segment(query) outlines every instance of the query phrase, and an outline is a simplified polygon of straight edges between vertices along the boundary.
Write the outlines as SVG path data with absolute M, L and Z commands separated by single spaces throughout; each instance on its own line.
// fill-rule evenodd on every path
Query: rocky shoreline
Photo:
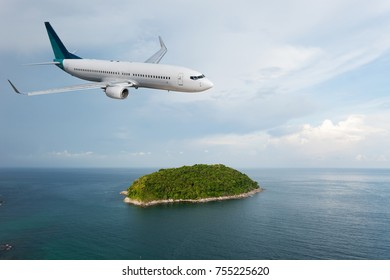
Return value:
M 125 203 L 131 204 L 143 207 L 146 207 L 160 204 L 177 203 L 182 203 L 180 202 L 189 203 L 202 203 L 214 201 L 219 201 L 235 199 L 239 199 L 249 197 L 257 193 L 262 191 L 264 189 L 258 188 L 253 190 L 246 193 L 236 195 L 228 196 L 214 197 L 199 199 L 177 199 L 157 200 L 146 202 L 131 199 L 127 197 L 128 193 L 127 191 L 123 191 L 119 194 L 125 195 L 126 196 L 124 200 Z

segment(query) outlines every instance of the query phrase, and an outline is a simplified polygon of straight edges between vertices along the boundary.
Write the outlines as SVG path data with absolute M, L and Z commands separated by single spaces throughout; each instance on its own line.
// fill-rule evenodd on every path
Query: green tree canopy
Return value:
M 162 169 L 156 172 L 141 177 L 133 182 L 133 183 L 128 189 L 128 197 L 131 199 L 146 202 L 157 200 L 176 199 L 189 199 L 193 200 L 216 197 L 237 195 L 251 191 L 259 188 L 258 183 L 252 180 L 246 175 L 236 170 L 220 164 L 212 165 L 199 164 L 192 166 L 185 166 L 178 168 Z

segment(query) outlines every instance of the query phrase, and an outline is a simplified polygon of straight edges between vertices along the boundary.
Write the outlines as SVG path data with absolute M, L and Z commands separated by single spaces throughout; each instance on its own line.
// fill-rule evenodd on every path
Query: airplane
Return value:
M 159 64 L 160 61 L 166 53 L 167 49 L 161 37 L 159 37 L 160 46 L 160 50 L 153 55 L 143 63 L 108 60 L 84 59 L 68 51 L 54 30 L 49 22 L 44 22 L 52 48 L 55 57 L 52 62 L 36 63 L 31 65 L 55 65 L 67 73 L 81 79 L 93 82 L 89 83 L 45 90 L 33 91 L 24 93 L 18 90 L 14 84 L 9 80 L 8 81 L 17 94 L 28 95 L 37 95 L 102 88 L 107 96 L 114 99 L 124 99 L 128 97 L 129 93 L 129 88 L 147 88 L 190 93 L 193 92 L 201 92 L 209 89 L 213 87 L 213 83 L 200 72 L 187 68 L 178 66 Z

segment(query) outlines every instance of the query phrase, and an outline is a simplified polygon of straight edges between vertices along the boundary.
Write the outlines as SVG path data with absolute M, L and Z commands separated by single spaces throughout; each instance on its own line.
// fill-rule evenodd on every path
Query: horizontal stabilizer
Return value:
M 61 63 L 57 61 L 53 61 L 51 62 L 47 62 L 33 63 L 23 64 L 23 66 L 33 66 L 48 65 L 60 65 Z

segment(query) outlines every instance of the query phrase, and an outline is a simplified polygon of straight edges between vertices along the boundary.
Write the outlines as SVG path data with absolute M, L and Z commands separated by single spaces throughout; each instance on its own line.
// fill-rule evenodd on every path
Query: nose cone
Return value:
M 215 85 L 208 79 L 206 79 L 203 84 L 204 88 L 204 90 L 207 90 L 213 87 Z

